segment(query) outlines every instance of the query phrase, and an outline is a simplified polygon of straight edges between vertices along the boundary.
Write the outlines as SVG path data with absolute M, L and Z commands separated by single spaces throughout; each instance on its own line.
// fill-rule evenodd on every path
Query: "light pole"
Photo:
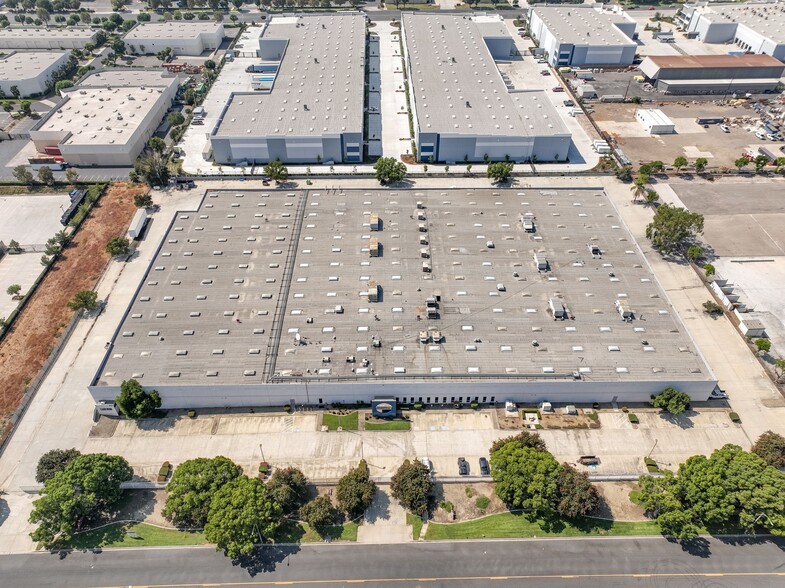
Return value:
M 259 445 L 261 456 L 262 462 L 264 462 L 266 461 L 264 455 L 263 450 L 261 442 Z

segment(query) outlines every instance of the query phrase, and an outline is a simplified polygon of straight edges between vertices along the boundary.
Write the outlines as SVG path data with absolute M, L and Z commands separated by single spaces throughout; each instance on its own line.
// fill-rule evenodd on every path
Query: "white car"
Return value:
M 756 137 L 761 140 L 766 140 L 766 134 L 761 131 L 756 131 L 755 134 Z
M 716 388 L 711 392 L 710 397 L 712 399 L 727 399 L 728 397 L 727 393 L 720 389 L 720 388 Z
M 730 133 L 730 128 L 727 126 L 729 125 L 722 124 L 718 127 L 725 133 Z

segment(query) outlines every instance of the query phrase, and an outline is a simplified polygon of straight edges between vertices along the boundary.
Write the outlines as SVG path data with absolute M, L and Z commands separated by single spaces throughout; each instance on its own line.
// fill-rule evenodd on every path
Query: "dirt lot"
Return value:
M 451 502 L 456 513 L 456 521 L 473 519 L 483 516 L 507 511 L 506 505 L 494 494 L 494 483 L 452 484 L 436 484 L 434 488 L 437 505 L 443 501 Z M 435 522 L 452 522 L 452 518 L 449 512 L 442 508 L 436 508 L 431 519 Z M 476 502 L 481 495 L 490 499 L 490 504 L 486 509 L 482 510 L 477 507 Z
M 42 366 L 73 312 L 66 306 L 76 292 L 93 288 L 110 258 L 104 248 L 111 237 L 124 233 L 136 208 L 133 203 L 133 196 L 144 188 L 120 183 L 111 186 L 99 201 L 72 241 L 47 275 L 8 334 L 0 345 L 0 430 L 4 431 L 9 423 L 8 417 L 16 409 L 27 385 L 35 376 Z
M 609 134 L 635 167 L 644 162 L 660 160 L 670 165 L 677 156 L 684 156 L 692 162 L 698 157 L 707 157 L 710 168 L 728 167 L 734 169 L 734 162 L 745 150 L 762 145 L 778 150 L 779 144 L 768 141 L 760 141 L 748 129 L 760 119 L 755 111 L 743 105 L 732 106 L 707 103 L 680 102 L 667 104 L 653 103 L 641 105 L 630 103 L 593 103 L 594 113 L 593 118 L 600 128 Z M 668 135 L 648 135 L 633 116 L 638 107 L 649 108 L 659 108 L 675 123 L 676 133 Z M 704 128 L 694 122 L 697 116 L 715 116 L 730 119 L 730 133 L 723 133 L 717 124 Z
M 596 515 L 605 518 L 611 518 L 621 521 L 642 521 L 647 519 L 644 513 L 644 509 L 629 500 L 629 492 L 637 488 L 637 484 L 633 482 L 596 482 L 595 484 L 603 499 Z

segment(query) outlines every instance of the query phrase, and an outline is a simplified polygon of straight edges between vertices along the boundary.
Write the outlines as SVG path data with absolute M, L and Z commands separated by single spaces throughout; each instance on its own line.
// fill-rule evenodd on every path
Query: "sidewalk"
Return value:
M 357 542 L 369 544 L 387 544 L 408 542 L 412 540 L 412 529 L 406 522 L 406 511 L 398 501 L 390 496 L 390 488 L 386 487 L 378 487 L 373 503 L 365 513 L 365 521 L 358 529 Z

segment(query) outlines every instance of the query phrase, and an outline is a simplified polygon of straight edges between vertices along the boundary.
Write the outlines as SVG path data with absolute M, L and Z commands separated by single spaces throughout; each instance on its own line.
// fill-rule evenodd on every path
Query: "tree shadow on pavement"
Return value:
M 279 564 L 283 566 L 289 566 L 289 556 L 300 551 L 299 545 L 264 545 L 256 548 L 252 554 L 247 556 L 241 556 L 232 560 L 232 564 L 240 567 L 246 570 L 249 576 L 253 577 L 260 573 L 270 573 L 275 571 Z
M 136 424 L 138 429 L 144 431 L 167 431 L 173 428 L 178 418 L 166 417 L 164 418 L 146 418 L 137 420 Z
M 785 551 L 785 537 L 764 536 L 752 535 L 725 535 L 723 536 L 717 536 L 716 539 L 724 544 L 732 546 L 742 546 L 757 545 L 766 543 L 770 543 L 778 547 L 780 550 Z
M 7 502 L 4 499 L 0 498 L 0 525 L 1 527 L 10 514 L 10 509 Z
M 373 524 L 378 521 L 383 520 L 388 520 L 390 517 L 390 498 L 387 493 L 377 488 L 377 490 L 371 505 L 365 512 L 365 519 L 368 524 Z
M 662 419 L 683 429 L 690 429 L 694 427 L 694 423 L 692 422 L 691 417 L 697 415 L 696 411 L 688 410 L 678 415 L 674 415 L 666 411 L 662 411 L 659 415 Z
M 683 551 L 695 557 L 708 558 L 711 556 L 710 542 L 705 537 L 698 537 L 693 539 L 680 541 L 673 539 L 668 540 L 674 542 L 679 542 Z

